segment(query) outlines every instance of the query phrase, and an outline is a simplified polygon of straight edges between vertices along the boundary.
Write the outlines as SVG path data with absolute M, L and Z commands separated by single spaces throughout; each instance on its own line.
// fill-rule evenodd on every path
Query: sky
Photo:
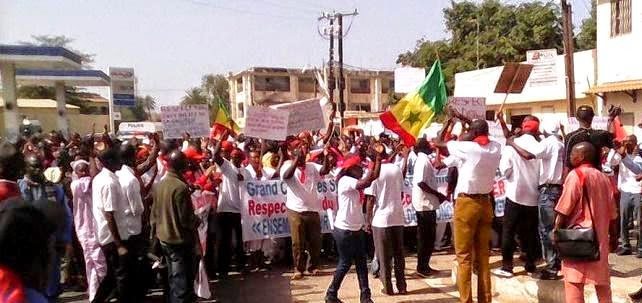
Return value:
M 328 57 L 328 42 L 318 34 L 318 18 L 322 11 L 352 12 L 357 8 L 359 16 L 344 18 L 344 26 L 350 29 L 344 40 L 344 62 L 349 65 L 375 69 L 394 69 L 398 54 L 413 48 L 419 38 L 438 39 L 447 37 L 442 17 L 442 9 L 450 4 L 449 0 L 179 0 L 0 0 L 0 44 L 14 44 L 20 41 L 29 41 L 32 35 L 64 35 L 74 39 L 72 47 L 84 52 L 95 54 L 94 68 L 107 72 L 109 67 L 134 67 L 138 80 L 138 94 L 154 96 L 161 105 L 177 104 L 186 90 L 199 84 L 202 76 L 209 73 L 234 73 L 255 66 L 282 67 L 304 67 L 320 66 Z M 575 7 L 575 26 L 588 14 L 590 0 L 573 0 Z M 514 3 L 521 0 L 507 0 Z

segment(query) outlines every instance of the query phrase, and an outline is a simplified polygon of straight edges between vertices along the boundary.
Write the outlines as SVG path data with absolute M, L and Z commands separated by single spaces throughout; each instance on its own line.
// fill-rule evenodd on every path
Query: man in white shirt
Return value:
M 145 209 L 143 204 L 141 190 L 141 184 L 134 170 L 136 158 L 136 149 L 134 145 L 124 142 L 120 147 L 120 158 L 123 164 L 120 170 L 115 172 L 121 187 L 125 204 L 125 214 L 126 230 L 128 235 L 127 246 L 129 251 L 133 266 L 130 271 L 131 275 L 131 279 L 134 286 L 132 286 L 136 293 L 136 301 L 142 301 L 146 292 L 144 284 L 140 282 L 145 280 L 142 273 L 144 269 L 145 253 L 145 239 L 142 234 L 142 216 Z
M 403 251 L 403 230 L 405 222 L 401 194 L 403 189 L 404 175 L 400 167 L 391 163 L 386 163 L 381 165 L 379 178 L 374 181 L 371 186 L 364 191 L 365 194 L 374 197 L 367 200 L 366 215 L 366 223 L 372 227 L 376 258 L 379 264 L 379 277 L 384 287 L 382 292 L 388 295 L 394 295 L 391 272 L 394 268 L 397 289 L 399 294 L 407 294 L 407 285 L 405 279 L 405 263 Z M 383 158 L 387 158 L 385 150 L 377 151 Z M 385 147 L 379 146 L 380 150 Z
M 221 238 L 218 242 L 218 265 L 219 275 L 223 278 L 227 277 L 229 271 L 232 254 L 232 232 L 236 237 L 236 243 L 235 252 L 239 268 L 243 271 L 245 263 L 245 254 L 243 246 L 241 218 L 240 212 L 241 208 L 240 191 L 240 183 L 249 177 L 247 171 L 241 165 L 244 155 L 240 149 L 233 149 L 230 155 L 230 159 L 225 159 L 221 154 L 221 146 L 223 141 L 219 141 L 213 151 L 214 161 L 219 167 L 222 174 L 222 180 L 218 202 L 217 213 L 218 231 L 217 236 Z
M 107 273 L 100 285 L 94 298 L 94 302 L 105 302 L 115 288 L 120 302 L 134 302 L 132 284 L 129 265 L 131 256 L 125 244 L 128 239 L 126 212 L 128 207 L 118 179 L 114 172 L 121 168 L 118 147 L 109 147 L 99 153 L 98 157 L 103 167 L 99 173 L 93 178 L 92 185 L 93 215 L 96 221 L 97 237 L 107 263 Z
M 289 143 L 290 155 L 291 160 L 284 162 L 280 174 L 281 178 L 288 187 L 286 198 L 286 205 L 292 240 L 292 250 L 295 268 L 295 272 L 291 279 L 296 280 L 302 279 L 307 261 L 305 254 L 306 247 L 310 257 L 310 264 L 307 270 L 312 275 L 318 274 L 319 259 L 321 243 L 321 229 L 319 212 L 322 208 L 315 187 L 321 176 L 326 175 L 330 170 L 329 162 L 325 156 L 323 168 L 316 164 L 305 161 L 308 150 L 308 146 L 302 141 L 297 139 Z
M 618 189 L 620 192 L 620 245 L 616 252 L 619 255 L 628 255 L 632 254 L 632 250 L 629 237 L 630 227 L 634 218 L 635 208 L 639 209 L 642 204 L 642 187 L 640 183 L 636 178 L 636 167 L 642 166 L 642 158 L 634 152 L 637 145 L 637 139 L 634 135 L 630 135 L 622 142 L 622 146 L 617 151 L 611 150 L 608 157 L 609 163 L 612 167 L 619 165 L 618 184 Z M 638 254 L 642 255 L 642 245 L 639 245 L 639 250 Z
M 435 244 L 436 230 L 436 211 L 442 201 L 446 200 L 445 196 L 437 191 L 437 181 L 435 177 L 435 170 L 429 157 L 432 152 L 429 142 L 425 138 L 420 138 L 417 142 L 415 149 L 417 156 L 414 166 L 412 184 L 412 203 L 416 212 L 417 220 L 417 273 L 424 278 L 433 275 L 435 271 L 429 265 Z
M 460 296 L 460 302 L 472 302 L 472 293 L 471 282 L 473 258 L 478 266 L 476 267 L 479 278 L 478 287 L 478 302 L 492 302 L 489 255 L 493 214 L 492 195 L 495 174 L 501 158 L 501 144 L 489 140 L 487 122 L 483 120 L 475 120 L 470 125 L 469 131 L 461 136 L 463 141 L 454 141 L 444 142 L 446 132 L 442 132 L 441 136 L 436 139 L 435 145 L 439 147 L 446 147 L 450 155 L 447 165 L 457 167 L 458 175 L 455 191 L 457 195 L 454 212 L 453 223 L 453 232 L 455 251 L 458 264 L 457 279 L 457 284 Z M 453 122 L 451 117 L 443 128 L 448 129 Z
M 532 273 L 536 271 L 535 261 L 539 258 L 537 254 L 538 214 L 540 163 L 537 159 L 542 157 L 543 151 L 542 145 L 535 139 L 539 134 L 539 120 L 533 116 L 527 116 L 522 123 L 522 135 L 514 139 L 507 138 L 506 146 L 503 150 L 499 168 L 501 173 L 505 178 L 505 183 L 506 200 L 502 231 L 502 267 L 493 272 L 498 275 L 504 277 L 513 277 L 513 256 L 516 244 L 515 235 L 517 234 L 520 240 L 521 249 L 526 254 L 526 261 L 525 268 L 527 272 Z
M 564 144 L 558 134 L 560 128 L 559 123 L 550 121 L 544 121 L 542 127 L 546 137 L 539 143 L 543 146 L 543 151 L 540 162 L 539 193 L 538 205 L 539 217 L 539 234 L 544 258 L 546 262 L 546 267 L 540 274 L 540 279 L 549 280 L 557 278 L 557 273 L 561 267 L 561 262 L 556 249 L 552 242 L 550 235 L 554 227 L 555 219 L 556 215 L 555 208 L 562 192 L 564 161 Z

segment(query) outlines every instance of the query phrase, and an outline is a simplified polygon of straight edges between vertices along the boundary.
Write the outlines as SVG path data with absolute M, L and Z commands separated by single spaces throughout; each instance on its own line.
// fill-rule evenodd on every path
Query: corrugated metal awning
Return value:
M 629 91 L 642 90 L 642 79 L 640 80 L 636 80 L 617 82 L 606 83 L 591 87 L 588 92 L 590 94 L 594 94 L 614 92 L 625 92 Z

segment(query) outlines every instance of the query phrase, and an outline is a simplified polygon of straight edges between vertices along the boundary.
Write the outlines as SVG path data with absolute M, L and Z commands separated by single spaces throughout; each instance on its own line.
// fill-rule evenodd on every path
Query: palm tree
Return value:
M 149 121 L 151 121 L 152 117 L 152 111 L 156 109 L 157 104 L 155 98 L 149 95 L 146 95 L 145 97 L 141 99 L 141 102 L 144 109 L 146 109 L 148 116 Z
M 194 87 L 184 92 L 187 94 L 182 98 L 181 103 L 181 105 L 208 104 L 208 101 L 206 96 L 203 91 L 200 87 Z

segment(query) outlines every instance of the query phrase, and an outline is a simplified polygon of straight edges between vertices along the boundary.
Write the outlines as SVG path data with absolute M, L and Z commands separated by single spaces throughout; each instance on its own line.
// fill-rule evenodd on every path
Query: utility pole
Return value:
M 572 27 L 572 10 L 571 5 L 566 0 L 562 0 L 563 35 L 563 39 L 565 54 L 566 83 L 567 91 L 566 98 L 567 96 L 567 108 L 569 117 L 574 117 L 576 108 L 575 97 L 575 88 L 574 65 L 574 45 Z
M 345 36 L 343 30 L 343 16 L 355 16 L 359 14 L 356 9 L 351 13 L 339 13 L 335 12 L 331 13 L 325 13 L 318 19 L 329 19 L 330 25 L 330 29 L 329 72 L 328 87 L 330 95 L 329 101 L 333 103 L 333 105 L 338 110 L 341 121 L 341 129 L 344 125 L 344 115 L 346 108 L 344 96 L 344 91 L 346 87 L 343 71 L 343 39 Z M 339 100 L 338 104 L 334 104 L 334 89 L 336 88 L 333 68 L 334 66 L 334 20 L 337 19 L 338 29 L 337 28 L 338 52 L 338 57 L 339 79 L 338 77 Z

